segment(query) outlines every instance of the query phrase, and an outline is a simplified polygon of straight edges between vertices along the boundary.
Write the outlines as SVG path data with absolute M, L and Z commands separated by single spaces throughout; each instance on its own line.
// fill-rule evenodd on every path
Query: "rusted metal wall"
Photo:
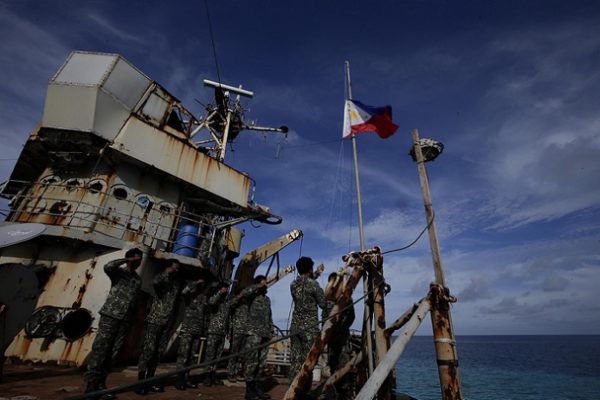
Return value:
M 144 122 L 132 115 L 110 147 L 114 149 L 174 176 L 182 180 L 241 206 L 247 207 L 251 181 L 248 176 L 200 152 L 188 142 L 176 136 L 173 130 L 168 134 Z
M 98 311 L 103 304 L 110 288 L 110 280 L 103 270 L 103 266 L 109 261 L 123 256 L 126 250 L 115 250 L 99 254 L 99 249 L 93 246 L 73 247 L 66 244 L 51 246 L 45 243 L 39 247 L 36 259 L 32 260 L 26 253 L 31 250 L 29 243 L 4 249 L 0 261 L 0 271 L 7 265 L 21 265 L 25 268 L 32 263 L 38 268 L 47 268 L 49 274 L 41 292 L 30 294 L 30 299 L 35 302 L 34 309 L 44 306 L 50 306 L 70 308 L 83 308 L 89 310 L 94 318 L 90 330 L 80 339 L 71 341 L 55 337 L 29 339 L 23 329 L 18 333 L 5 351 L 6 356 L 26 361 L 81 365 L 85 363 L 95 336 L 99 318 Z M 18 297 L 7 304 L 7 311 L 19 327 L 23 327 L 32 310 L 32 306 L 22 298 Z M 143 281 L 143 288 L 151 291 L 151 280 L 158 271 L 158 267 L 152 259 L 145 257 L 142 266 L 137 270 Z M 10 274 L 7 278 L 0 281 L 0 293 L 10 290 L 10 286 L 15 284 L 15 279 L 22 279 L 15 274 Z M 29 281 L 34 278 L 30 274 Z

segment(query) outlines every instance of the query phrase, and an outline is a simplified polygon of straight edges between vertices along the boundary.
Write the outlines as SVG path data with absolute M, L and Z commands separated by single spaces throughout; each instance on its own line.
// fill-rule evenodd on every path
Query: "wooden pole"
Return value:
M 428 231 L 435 277 L 435 283 L 431 285 L 435 294 L 432 299 L 431 317 L 441 390 L 443 400 L 462 400 L 456 343 L 453 332 L 449 301 L 451 297 L 445 283 L 445 279 L 440 255 L 439 244 L 437 238 L 435 221 L 424 158 L 419 141 L 419 133 L 417 129 L 413 129 L 412 134 L 414 150 L 419 174 L 428 226 Z
M 417 129 L 413 129 L 412 135 L 420 181 L 424 203 L 428 226 L 428 231 L 435 276 L 435 282 L 440 285 L 445 287 L 445 279 L 441 261 L 439 246 L 436 231 L 436 225 L 434 219 L 434 214 L 425 163 L 421 148 L 419 144 L 419 133 Z
M 384 359 L 389 349 L 389 338 L 386 334 L 385 303 L 385 290 L 386 285 L 383 273 L 383 256 L 381 255 L 374 260 L 375 262 L 367 271 L 369 278 L 372 282 L 372 286 L 374 290 L 373 303 L 374 325 L 375 349 L 375 366 L 377 367 Z M 392 379 L 393 375 L 391 374 L 378 392 L 378 400 L 390 400 L 391 394 L 393 384 Z

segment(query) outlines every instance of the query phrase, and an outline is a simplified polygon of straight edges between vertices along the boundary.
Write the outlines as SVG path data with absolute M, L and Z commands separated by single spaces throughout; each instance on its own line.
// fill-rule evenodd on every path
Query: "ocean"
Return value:
M 457 336 L 457 345 L 462 392 L 464 400 L 535 400 L 550 399 L 573 400 L 600 400 L 600 335 L 544 335 L 536 336 L 518 336 Z M 397 363 L 397 391 L 411 396 L 419 400 L 439 400 L 441 396 L 434 346 L 432 337 L 422 336 L 414 336 Z

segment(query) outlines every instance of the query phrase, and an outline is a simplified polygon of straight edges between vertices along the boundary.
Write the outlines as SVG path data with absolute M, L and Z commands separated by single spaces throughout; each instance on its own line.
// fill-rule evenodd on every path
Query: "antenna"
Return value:
M 249 124 L 245 123 L 244 118 L 245 110 L 240 101 L 240 95 L 251 99 L 255 94 L 251 91 L 242 89 L 241 85 L 237 87 L 206 79 L 202 79 L 205 86 L 214 88 L 214 104 L 210 104 L 205 107 L 209 114 L 201 121 L 199 125 L 192 133 L 190 137 L 195 136 L 202 128 L 206 128 L 209 132 L 212 139 L 199 141 L 194 142 L 199 147 L 205 144 L 214 143 L 214 147 L 202 147 L 203 151 L 212 152 L 213 157 L 221 161 L 224 160 L 228 143 L 232 142 L 236 139 L 240 132 L 244 130 L 268 132 L 277 132 L 287 134 L 289 130 L 288 126 L 272 127 L 258 126 L 253 122 Z M 235 100 L 232 94 L 235 94 Z
M 236 94 L 251 98 L 254 96 L 254 93 L 251 91 L 244 90 L 240 88 L 228 85 L 213 81 L 205 79 L 204 78 L 203 82 L 205 86 L 209 86 L 215 88 L 219 88 L 224 89 Z

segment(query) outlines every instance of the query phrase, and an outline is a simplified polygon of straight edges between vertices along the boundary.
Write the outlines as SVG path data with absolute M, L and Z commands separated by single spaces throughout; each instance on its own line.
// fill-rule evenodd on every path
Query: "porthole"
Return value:
M 59 176 L 53 175 L 49 175 L 51 176 L 47 176 L 41 179 L 40 182 L 45 185 L 55 185 L 61 182 L 61 178 Z
M 162 213 L 167 214 L 171 214 L 173 210 L 174 206 L 168 203 L 161 203 L 159 206 L 159 211 Z
M 138 195 L 135 201 L 141 208 L 146 209 L 150 203 L 153 203 L 153 201 L 149 196 L 144 194 L 139 194 L 141 195 Z
M 72 179 L 68 179 L 65 183 L 65 186 L 68 191 L 72 191 L 75 190 L 80 187 L 83 186 L 83 183 L 81 179 L 75 178 L 70 178 Z
M 124 187 L 120 186 L 122 187 L 117 187 L 113 188 L 112 193 L 115 198 L 119 200 L 127 200 L 129 194 L 128 190 Z
M 88 183 L 88 187 L 90 192 L 94 194 L 96 194 L 104 191 L 105 185 L 104 181 L 100 180 L 93 180 Z

